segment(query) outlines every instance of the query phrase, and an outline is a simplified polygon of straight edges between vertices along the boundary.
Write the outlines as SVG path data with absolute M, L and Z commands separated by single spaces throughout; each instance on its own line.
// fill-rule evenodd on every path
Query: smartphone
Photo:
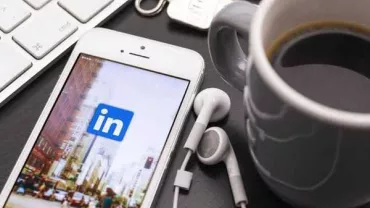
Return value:
M 62 207 L 113 207 L 148 208 L 152 205 L 170 159 L 178 137 L 202 80 L 204 69 L 204 59 L 194 51 L 147 39 L 104 29 L 98 28 L 90 31 L 78 42 L 18 160 L 1 193 L 0 207 L 23 208 L 35 207 L 39 208 Z

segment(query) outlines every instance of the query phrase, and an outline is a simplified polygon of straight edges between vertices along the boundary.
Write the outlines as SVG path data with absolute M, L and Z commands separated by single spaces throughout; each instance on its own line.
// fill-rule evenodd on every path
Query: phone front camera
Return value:
M 140 47 L 142 51 L 143 50 L 145 49 L 145 46 L 142 46 Z

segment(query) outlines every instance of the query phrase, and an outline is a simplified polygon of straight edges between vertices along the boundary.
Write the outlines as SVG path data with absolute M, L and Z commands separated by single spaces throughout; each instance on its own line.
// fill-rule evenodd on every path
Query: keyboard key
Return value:
M 51 1 L 49 0 L 23 0 L 27 3 L 32 7 L 37 10 L 42 8 L 43 7 L 49 2 Z
M 92 19 L 95 16 L 113 1 L 114 0 L 62 0 L 58 2 L 58 4 L 82 23 L 85 23 Z
M 13 0 L 0 0 L 0 30 L 4 32 L 4 33 L 8 33 L 10 32 L 19 25 L 31 16 L 31 13 L 17 5 L 15 1 Z
M 33 65 L 33 64 L 11 47 L 4 43 L 0 43 L 0 92 L 15 79 L 18 77 Z
M 16 42 L 33 56 L 37 59 L 41 59 L 46 55 L 64 40 L 72 34 L 78 29 L 61 9 L 57 7 L 49 7 L 46 9 L 42 10 L 40 14 L 25 25 L 22 28 L 18 29 L 12 39 Z

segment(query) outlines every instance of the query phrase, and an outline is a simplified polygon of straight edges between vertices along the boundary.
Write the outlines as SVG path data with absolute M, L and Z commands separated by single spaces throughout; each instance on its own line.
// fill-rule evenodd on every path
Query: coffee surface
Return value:
M 365 29 L 352 26 L 334 24 L 336 25 L 327 24 L 320 27 L 312 27 L 300 28 L 298 32 L 293 32 L 278 41 L 270 51 L 268 55 L 274 68 L 284 81 L 298 92 L 311 99 L 324 105 L 342 110 L 364 113 L 370 113 L 370 34 Z

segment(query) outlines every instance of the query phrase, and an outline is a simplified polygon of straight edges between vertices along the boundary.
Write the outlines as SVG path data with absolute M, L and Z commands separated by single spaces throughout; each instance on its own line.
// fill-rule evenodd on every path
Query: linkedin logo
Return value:
M 114 140 L 118 141 L 122 141 L 129 126 L 133 117 L 134 113 L 130 111 L 123 109 L 104 104 L 99 104 L 96 109 L 94 114 L 88 127 L 87 132 L 93 134 Z

